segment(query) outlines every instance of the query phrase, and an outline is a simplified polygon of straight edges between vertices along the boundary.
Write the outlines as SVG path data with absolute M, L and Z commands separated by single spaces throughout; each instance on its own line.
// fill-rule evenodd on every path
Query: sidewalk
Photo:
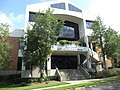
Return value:
M 93 81 L 97 81 L 107 79 L 107 78 L 103 78 L 101 79 L 93 79 L 81 80 L 69 81 L 62 81 L 64 82 L 71 83 L 69 84 L 62 85 L 50 87 L 43 88 L 35 89 L 32 90 L 43 90 L 55 88 L 66 86 L 78 84 L 89 82 Z M 108 78 L 113 78 L 114 77 L 110 77 Z

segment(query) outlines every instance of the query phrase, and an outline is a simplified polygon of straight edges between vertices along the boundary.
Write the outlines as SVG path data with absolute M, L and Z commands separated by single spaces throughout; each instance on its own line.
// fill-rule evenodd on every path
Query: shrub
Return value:
M 114 68 L 112 69 L 104 70 L 100 72 L 95 75 L 95 78 L 100 78 L 107 77 L 116 76 L 120 76 L 120 69 L 118 68 Z
M 49 76 L 49 78 L 48 76 L 49 80 L 57 80 L 58 78 L 58 76 Z
M 67 40 L 61 40 L 58 42 L 62 45 L 68 44 L 72 44 L 72 42 Z

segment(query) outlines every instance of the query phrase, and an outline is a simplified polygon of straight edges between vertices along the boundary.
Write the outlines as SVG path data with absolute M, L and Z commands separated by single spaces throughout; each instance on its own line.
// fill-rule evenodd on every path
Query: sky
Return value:
M 99 15 L 103 21 L 104 24 L 108 26 L 110 26 L 117 31 L 119 31 L 120 29 L 120 11 L 119 13 L 120 5 L 120 0 L 69 0 L 74 3 L 82 9 L 86 10 L 87 11 L 96 17 Z M 6 23 L 10 24 L 12 29 L 24 29 L 25 19 L 25 15 L 26 5 L 29 4 L 44 2 L 49 1 L 51 0 L 0 0 L 0 23 Z

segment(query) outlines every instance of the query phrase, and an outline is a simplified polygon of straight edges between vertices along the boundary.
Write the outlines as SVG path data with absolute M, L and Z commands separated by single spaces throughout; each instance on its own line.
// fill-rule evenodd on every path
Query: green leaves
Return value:
M 101 36 L 103 40 L 102 43 L 103 41 L 103 45 L 104 47 L 103 46 L 104 53 L 108 56 L 106 57 L 110 57 L 115 60 L 119 60 L 120 58 L 120 36 L 114 29 L 110 27 L 106 28 L 106 27 L 101 20 L 99 16 L 98 16 L 96 20 L 95 19 L 94 23 L 92 27 L 93 31 L 92 36 L 92 41 L 96 41 L 99 45 L 100 43 L 100 38 Z
M 0 69 L 2 69 L 8 66 L 11 60 L 11 45 L 7 42 L 6 41 L 8 37 L 9 33 L 9 25 L 4 24 L 0 23 Z
M 57 21 L 59 20 L 52 15 L 53 10 L 52 12 L 49 8 L 48 10 L 40 12 L 37 13 L 33 21 L 34 21 L 34 24 L 32 25 L 32 29 L 28 28 L 27 30 L 26 37 L 26 47 L 27 47 L 24 51 L 24 58 L 25 56 L 24 60 L 25 64 L 29 61 L 30 65 L 35 66 L 33 67 L 39 66 L 40 68 L 40 72 L 41 74 L 45 67 L 45 65 L 44 65 L 47 59 L 48 55 L 50 55 L 52 51 L 51 50 L 51 46 L 54 45 L 54 44 L 57 39 L 57 38 L 63 27 L 64 21 Z

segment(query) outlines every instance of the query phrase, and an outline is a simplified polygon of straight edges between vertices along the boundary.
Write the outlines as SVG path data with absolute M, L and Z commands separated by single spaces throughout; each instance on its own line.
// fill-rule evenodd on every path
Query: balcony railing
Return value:
M 88 48 L 86 47 L 81 46 L 73 44 L 64 44 L 66 45 L 56 44 L 58 45 L 53 45 L 52 50 L 55 51 L 80 51 L 87 52 L 88 50 Z

